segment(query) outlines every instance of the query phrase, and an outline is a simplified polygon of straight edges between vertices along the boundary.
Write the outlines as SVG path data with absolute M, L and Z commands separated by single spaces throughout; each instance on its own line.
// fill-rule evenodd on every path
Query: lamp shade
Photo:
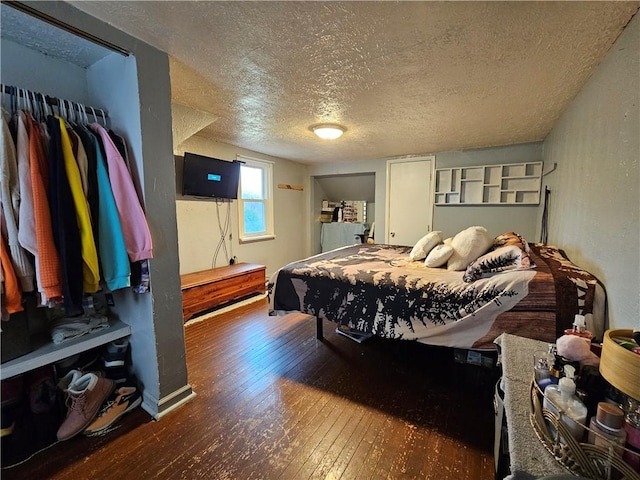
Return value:
M 628 350 L 617 343 L 613 338 L 631 338 L 632 334 L 632 329 L 620 329 L 618 330 L 607 330 L 604 335 L 604 339 L 600 363 L 600 373 L 611 385 L 625 394 L 637 400 L 640 400 L 640 355 Z
M 335 124 L 319 124 L 311 127 L 312 131 L 319 137 L 323 139 L 331 140 L 339 138 L 345 132 L 345 128 L 339 125 Z

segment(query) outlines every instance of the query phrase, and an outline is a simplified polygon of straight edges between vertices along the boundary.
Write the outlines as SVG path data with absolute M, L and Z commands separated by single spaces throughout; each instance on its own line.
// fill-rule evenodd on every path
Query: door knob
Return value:
M 393 237 L 395 237 L 395 232 L 390 232 L 390 236 Z

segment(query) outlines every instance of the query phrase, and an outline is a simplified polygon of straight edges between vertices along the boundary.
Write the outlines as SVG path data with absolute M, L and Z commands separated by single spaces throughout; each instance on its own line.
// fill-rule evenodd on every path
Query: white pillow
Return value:
M 467 266 L 489 250 L 493 244 L 493 238 L 489 236 L 486 228 L 479 226 L 472 226 L 462 231 L 455 235 L 451 243 L 454 251 L 448 261 L 447 270 L 465 270 Z
M 441 244 L 436 246 L 430 251 L 425 260 L 424 265 L 427 267 L 436 268 L 445 265 L 453 253 L 453 248 L 449 245 Z
M 442 231 L 432 231 L 420 239 L 414 246 L 409 256 L 411 261 L 421 260 L 425 259 L 428 253 L 437 245 L 442 242 Z

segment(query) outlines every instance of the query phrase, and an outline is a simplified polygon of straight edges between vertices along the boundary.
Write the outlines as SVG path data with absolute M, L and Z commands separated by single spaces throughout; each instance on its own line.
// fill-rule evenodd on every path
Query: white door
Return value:
M 385 243 L 395 245 L 414 245 L 418 240 L 432 229 L 433 201 L 433 190 L 432 185 L 435 156 L 407 159 L 390 160 L 387 164 L 387 211 Z

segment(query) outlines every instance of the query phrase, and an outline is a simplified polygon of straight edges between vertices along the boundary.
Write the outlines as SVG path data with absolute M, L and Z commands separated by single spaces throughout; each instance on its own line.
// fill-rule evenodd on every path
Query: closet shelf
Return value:
M 0 365 L 0 379 L 3 380 L 74 355 L 122 338 L 131 334 L 131 327 L 119 320 L 109 319 L 110 327 L 106 329 L 70 340 L 57 345 L 52 342 L 50 338 L 45 336 L 32 338 L 34 349 L 29 353 Z

